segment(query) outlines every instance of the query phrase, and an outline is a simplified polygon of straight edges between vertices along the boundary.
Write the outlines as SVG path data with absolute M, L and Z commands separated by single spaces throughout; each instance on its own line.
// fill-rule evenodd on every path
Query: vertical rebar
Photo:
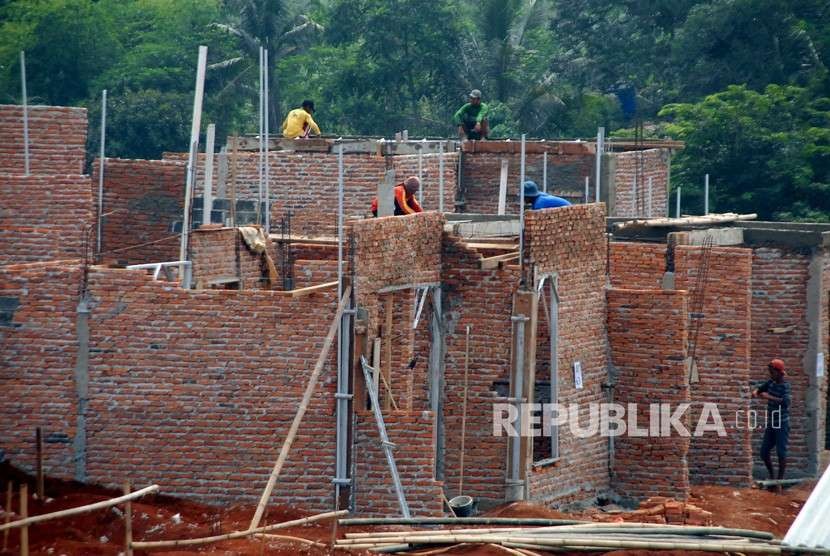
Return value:
M 605 127 L 599 127 L 597 135 L 596 152 L 596 158 L 595 165 L 596 169 L 595 182 L 595 202 L 599 203 L 600 201 L 601 168 L 601 161 L 604 149 L 604 141 Z
M 264 182 L 265 208 L 265 216 L 264 218 L 266 234 L 270 233 L 270 185 L 269 181 L 270 175 L 269 146 L 270 128 L 269 117 L 269 55 L 268 48 L 263 48 L 264 63 L 263 67 L 264 83 Z
M 98 186 L 98 202 L 97 235 L 96 253 L 100 255 L 102 248 L 103 196 L 103 188 L 105 165 L 105 139 L 106 119 L 107 97 L 107 91 L 105 88 L 102 92 L 101 120 L 100 133 L 99 175 Z
M 439 212 L 444 213 L 444 145 L 443 141 L 439 141 L 439 208 Z
M 264 132 L 264 67 L 264 58 L 263 49 L 260 45 L 259 50 L 259 89 L 258 140 L 258 193 L 256 215 L 256 223 L 261 224 L 261 208 L 263 201 L 263 178 L 264 166 L 263 162 L 264 156 L 263 136 Z
M 704 215 L 709 215 L 709 173 L 705 174 L 704 193 Z
M 211 224 L 211 219 L 213 203 L 213 176 L 215 137 L 215 124 L 210 123 L 207 128 L 207 132 L 205 154 L 205 165 L 203 179 L 203 213 L 202 224 L 207 225 Z
M 651 218 L 653 216 L 652 211 L 652 206 L 653 184 L 653 177 L 649 177 L 647 184 L 647 217 Z
M 547 168 L 547 150 L 543 154 L 543 179 L 542 177 L 543 185 L 543 192 L 547 193 L 548 189 Z
M 419 145 L 418 154 L 418 175 L 420 186 L 418 192 L 418 201 L 420 205 L 423 205 L 423 192 L 424 188 L 423 179 L 423 148 L 425 144 L 425 138 L 423 143 Z
M 525 178 L 526 150 L 526 134 L 522 134 L 521 139 L 520 172 L 519 194 L 520 200 L 520 209 L 519 252 L 520 276 L 522 281 L 524 278 L 524 253 L 523 249 L 524 245 L 524 194 L 523 194 Z
M 25 52 L 21 50 L 20 55 L 21 83 L 22 91 L 23 113 L 24 148 L 24 167 L 26 176 L 30 176 L 30 164 L 29 141 L 28 116 L 27 82 L 26 78 L 25 59 Z
M 676 196 L 676 218 L 680 218 L 681 214 L 681 187 L 679 186 L 677 187 Z

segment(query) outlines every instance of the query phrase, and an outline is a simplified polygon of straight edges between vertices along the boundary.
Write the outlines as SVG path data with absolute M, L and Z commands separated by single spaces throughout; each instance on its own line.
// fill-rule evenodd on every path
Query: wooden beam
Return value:
M 291 297 L 301 297 L 306 296 L 319 291 L 336 287 L 338 285 L 338 281 L 329 282 L 293 290 L 290 291 Z
M 469 248 L 487 250 L 495 250 L 514 251 L 518 249 L 518 245 L 514 243 L 486 243 L 464 242 L 464 245 Z
M 284 237 L 279 234 L 270 234 L 269 236 L 272 242 L 281 243 L 298 243 L 316 245 L 337 245 L 338 241 L 338 237 L 324 236 L 301 236 L 295 235 Z
M 520 253 L 516 252 L 511 252 L 513 253 L 509 253 L 481 259 L 480 262 L 480 269 L 493 269 L 498 268 L 500 264 L 514 259 L 518 259 Z
M 383 409 L 387 411 L 391 408 L 391 401 L 392 397 L 391 388 L 392 381 L 391 376 L 392 363 L 393 309 L 393 293 L 387 293 L 385 299 L 384 311 L 385 323 L 383 329 L 384 350 L 382 374 L 384 382 L 386 385 L 386 392 L 383 398 Z
M 377 293 L 384 294 L 394 292 L 407 289 L 420 288 L 436 287 L 440 287 L 441 283 L 439 282 L 431 282 L 429 283 L 410 283 L 406 284 L 398 285 L 387 286 L 379 289 Z

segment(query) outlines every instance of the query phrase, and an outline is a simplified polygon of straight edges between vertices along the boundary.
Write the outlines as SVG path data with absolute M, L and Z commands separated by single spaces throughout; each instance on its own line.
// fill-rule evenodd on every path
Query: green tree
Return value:
M 794 86 L 768 85 L 761 94 L 742 86 L 732 86 L 695 104 L 677 104 L 665 106 L 660 115 L 670 119 L 666 128 L 669 133 L 686 142 L 686 148 L 676 157 L 672 175 L 672 182 L 683 187 L 686 211 L 692 205 L 702 207 L 701 190 L 705 173 L 712 175 L 711 210 L 756 213 L 763 219 L 815 219 L 818 215 L 824 220 L 830 219 L 830 98 L 814 98 L 808 89 Z

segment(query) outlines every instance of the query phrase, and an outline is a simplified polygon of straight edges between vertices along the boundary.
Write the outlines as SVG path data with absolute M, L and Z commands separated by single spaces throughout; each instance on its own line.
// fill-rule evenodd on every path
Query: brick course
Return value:
M 207 228 L 194 230 L 191 236 L 192 279 L 196 288 L 209 288 L 211 280 L 224 279 L 234 277 L 240 279 L 239 289 L 282 289 L 281 281 L 271 285 L 268 280 L 268 269 L 262 255 L 253 253 L 247 246 L 237 228 Z M 273 260 L 275 256 L 274 244 L 268 239 L 266 248 Z
M 48 175 L 83 174 L 84 170 L 87 133 L 87 112 L 86 108 L 49 106 L 28 106 L 30 173 Z M 0 173 L 24 175 L 25 171 L 23 107 L 15 105 L 0 105 Z
M 702 436 L 692 438 L 689 453 L 689 469 L 692 482 L 698 484 L 727 484 L 737 486 L 748 486 L 751 478 L 752 457 L 749 431 L 737 422 L 737 416 L 746 414 L 750 404 L 749 378 L 750 373 L 752 252 L 748 249 L 715 247 L 710 252 L 708 279 L 705 285 L 702 323 L 697 341 L 696 358 L 700 381 L 690 385 L 691 398 L 694 403 L 690 415 L 692 428 L 697 425 L 702 402 L 716 403 L 727 434 L 724 438 L 711 431 Z M 689 291 L 690 312 L 694 307 L 694 298 L 703 247 L 677 246 L 675 250 L 676 288 Z M 690 342 L 694 339 L 693 324 L 690 328 Z
M 120 262 L 126 264 L 137 264 L 179 260 L 180 234 L 183 209 L 185 182 L 185 163 L 172 161 L 112 159 L 108 158 L 105 165 L 103 211 L 104 215 L 102 248 L 104 252 L 104 260 Z M 97 208 L 97 191 L 99 163 L 96 158 L 93 171 L 95 205 Z
M 88 227 L 92 224 L 92 203 L 91 182 L 87 175 L 54 175 L 50 176 L 34 175 L 27 177 L 18 175 L 0 174 L 0 264 L 31 262 L 59 259 L 82 258 L 84 250 L 84 239 L 85 229 L 94 246 L 95 230 Z
M 637 426 L 649 429 L 649 404 L 670 404 L 672 412 L 679 404 L 690 401 L 689 387 L 685 365 L 688 320 L 687 295 L 686 291 L 666 291 L 619 289 L 612 289 L 607 292 L 608 306 L 608 333 L 614 367 L 617 374 L 614 402 L 622 404 L 637 403 Z M 687 460 L 690 439 L 672 432 L 670 436 L 632 436 L 630 428 L 627 433 L 615 439 L 613 484 L 615 491 L 624 496 L 636 498 L 659 496 L 686 499 L 689 493 L 689 472 Z M 688 427 L 688 417 L 682 421 Z
M 668 202 L 667 198 L 668 166 L 668 152 L 664 149 L 646 149 L 648 150 L 620 152 L 612 154 L 615 160 L 614 185 L 615 195 L 612 215 L 619 217 L 637 217 L 648 216 L 648 179 L 652 179 L 651 203 L 652 209 L 651 217 L 661 217 L 667 215 Z
M 666 268 L 666 244 L 658 244 L 630 242 L 610 242 L 609 260 L 611 284 L 616 287 L 628 289 L 660 289 L 662 276 Z

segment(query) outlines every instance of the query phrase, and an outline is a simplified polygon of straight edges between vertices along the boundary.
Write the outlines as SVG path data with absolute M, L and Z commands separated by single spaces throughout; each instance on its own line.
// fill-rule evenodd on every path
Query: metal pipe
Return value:
M 204 185 L 203 190 L 203 216 L 202 221 L 203 225 L 207 225 L 211 224 L 211 217 L 213 202 L 213 165 L 215 137 L 215 124 L 210 123 L 207 128 L 207 133 L 205 153 Z
M 653 183 L 653 177 L 649 177 L 647 184 L 647 215 L 650 219 L 653 216 L 652 211 L 652 205 Z
M 21 50 L 20 55 L 21 81 L 22 92 L 23 112 L 24 144 L 24 162 L 25 176 L 30 176 L 29 132 L 28 125 L 28 111 L 27 88 L 27 84 L 25 64 L 25 52 Z
M 259 50 L 259 97 L 258 132 L 258 199 L 256 212 L 258 225 L 261 221 L 261 208 L 263 200 L 263 177 L 264 167 L 263 163 L 264 155 L 263 137 L 264 131 L 264 118 L 263 114 L 264 108 L 264 58 L 263 49 L 260 45 Z
M 439 212 L 444 213 L 444 142 L 439 140 L 439 208 Z
M 551 276 L 549 280 L 549 290 L 551 298 L 550 303 L 550 331 L 549 329 L 551 360 L 550 358 L 551 378 L 551 404 L 558 404 L 559 383 L 558 374 L 558 354 L 559 322 L 558 318 L 559 300 L 556 280 L 556 276 Z M 551 458 L 555 458 L 559 457 L 559 427 L 551 427 Z
M 194 97 L 194 103 L 191 130 L 189 156 L 187 170 L 181 240 L 179 260 L 184 261 L 188 260 L 188 246 L 190 219 L 191 198 L 195 174 L 196 156 L 198 146 L 204 90 L 204 85 L 206 66 L 207 46 L 199 46 L 196 82 Z M 187 268 L 182 264 L 179 268 L 179 276 L 183 286 L 186 282 L 185 275 Z
M 423 179 L 423 144 L 419 146 L 418 155 L 418 175 L 420 186 L 418 192 L 418 200 L 419 204 L 423 205 L 423 192 L 424 188 Z M 425 143 L 426 139 L 423 140 Z
M 595 165 L 596 169 L 595 182 L 595 202 L 599 203 L 600 201 L 601 168 L 601 161 L 604 148 L 604 141 L 605 127 L 599 127 L 597 135 L 596 154 L 596 158 Z
M 264 175 L 265 213 L 265 227 L 266 233 L 270 233 L 270 191 L 269 176 L 270 176 L 269 145 L 269 53 L 267 48 L 263 48 L 264 58 L 264 67 L 263 71 L 264 79 Z
M 348 402 L 351 397 L 349 391 L 348 360 L 348 346 L 343 337 L 344 330 L 349 330 L 349 321 L 350 315 L 345 313 L 340 318 L 338 333 L 337 388 L 336 405 L 336 449 L 335 490 L 335 501 L 339 506 L 341 486 L 350 484 L 347 469 L 348 409 Z M 343 292 L 343 212 L 344 190 L 344 171 L 343 148 L 341 143 L 338 150 L 338 296 L 342 298 Z
M 704 193 L 704 215 L 709 215 L 709 173 L 705 174 Z
M 676 218 L 680 218 L 681 214 L 681 186 L 678 186 L 678 187 L 676 191 Z
M 519 253 L 520 276 L 522 281 L 524 278 L 524 253 L 523 249 L 524 245 L 524 198 L 523 191 L 525 179 L 526 149 L 526 134 L 522 134 L 521 139 L 520 172 L 520 182 L 519 186 L 520 208 Z
M 99 176 L 98 185 L 98 204 L 97 239 L 97 246 L 96 253 L 100 254 L 102 249 L 102 232 L 103 210 L 103 187 L 105 164 L 105 140 L 106 118 L 107 96 L 107 91 L 105 88 L 102 92 L 101 125 L 100 134 Z
M 521 441 L 522 425 L 522 404 L 524 384 L 523 382 L 524 362 L 525 328 L 526 315 L 518 315 L 511 318 L 516 324 L 516 345 L 513 402 L 517 410 L 517 424 L 516 428 L 518 435 L 510 438 L 511 444 L 510 479 L 508 489 L 508 500 L 518 500 L 523 499 L 518 488 L 521 483 L 520 476 Z
M 543 154 L 543 192 L 547 193 L 547 154 L 546 150 Z
M 584 185 L 584 200 L 585 204 L 588 204 L 589 200 L 589 180 L 590 180 L 589 176 L 585 176 Z

